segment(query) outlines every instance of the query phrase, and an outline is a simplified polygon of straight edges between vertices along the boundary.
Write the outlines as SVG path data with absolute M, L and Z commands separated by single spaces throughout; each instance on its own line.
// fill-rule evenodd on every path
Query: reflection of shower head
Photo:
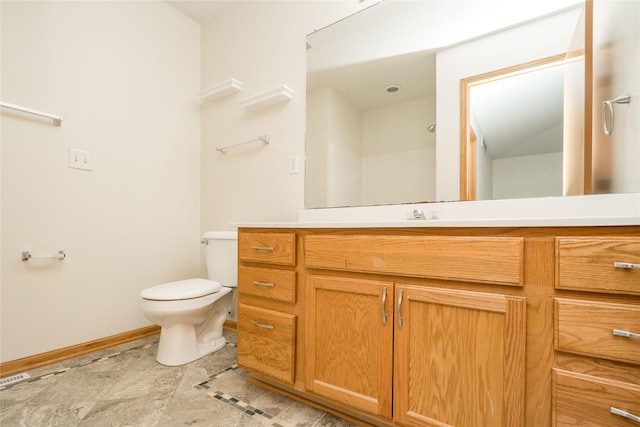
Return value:
M 431 124 L 427 129 L 430 133 L 435 133 L 436 129 L 436 124 L 434 123 L 435 124 Z

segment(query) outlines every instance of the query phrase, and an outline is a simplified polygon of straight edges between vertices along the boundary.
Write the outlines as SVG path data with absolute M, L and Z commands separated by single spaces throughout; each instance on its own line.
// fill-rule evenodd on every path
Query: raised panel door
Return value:
M 305 386 L 312 392 L 350 407 L 385 417 L 391 418 L 392 399 L 393 314 L 392 309 L 393 283 L 389 282 L 311 275 L 307 279 L 306 332 L 306 359 Z
M 495 294 L 402 285 L 396 284 L 396 302 L 394 419 L 406 426 L 518 426 L 524 423 L 524 403 L 525 313 L 526 306 L 524 298 Z

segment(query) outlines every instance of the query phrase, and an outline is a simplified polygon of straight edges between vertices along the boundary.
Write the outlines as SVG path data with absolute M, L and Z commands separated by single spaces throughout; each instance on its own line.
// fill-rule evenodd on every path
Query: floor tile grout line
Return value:
M 157 341 L 153 343 L 143 344 L 104 356 L 92 359 L 88 361 L 65 367 L 60 368 L 54 371 L 28 378 L 21 381 L 3 386 L 0 386 L 0 391 L 8 390 L 20 384 L 32 383 L 42 379 L 46 379 L 52 377 L 63 374 L 72 369 L 84 367 L 120 356 L 125 353 L 136 350 L 142 349 L 146 349 L 154 345 L 157 345 Z M 228 346 L 236 347 L 236 343 L 227 342 Z
M 192 386 L 197 389 L 209 389 L 208 385 L 209 383 L 210 382 L 223 376 L 228 372 L 237 369 L 238 367 L 237 363 L 234 363 L 234 364 L 211 375 L 206 380 L 196 384 Z
M 27 384 L 59 375 L 63 374 L 72 369 L 79 368 L 87 366 L 114 358 L 131 351 L 149 348 L 158 343 L 151 343 L 149 344 L 143 344 L 111 354 L 110 355 L 92 359 L 86 362 L 80 363 L 66 367 L 63 367 L 51 372 L 28 378 L 22 381 L 4 386 L 0 386 L 0 391 L 8 390 L 20 384 Z
M 255 407 L 248 403 L 243 401 L 240 399 L 219 391 L 208 392 L 207 395 L 231 406 L 250 416 L 258 415 L 261 422 L 273 427 L 293 427 L 292 425 L 267 412 Z M 208 379 L 200 383 L 194 385 L 193 387 L 199 390 L 206 389 L 204 390 L 210 389 L 209 384 L 210 383 L 224 376 L 231 371 L 234 371 L 239 368 L 236 362 L 230 366 L 219 371 L 209 376 Z
M 207 395 L 216 399 L 240 411 L 246 415 L 253 417 L 254 415 L 258 415 L 261 422 L 273 427 L 294 427 L 291 424 L 267 412 L 254 407 L 248 403 L 220 391 L 206 393 Z

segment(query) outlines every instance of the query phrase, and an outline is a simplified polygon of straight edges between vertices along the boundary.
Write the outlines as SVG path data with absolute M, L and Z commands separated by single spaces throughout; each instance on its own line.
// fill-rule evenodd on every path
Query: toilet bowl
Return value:
M 209 279 L 196 278 L 167 283 L 147 288 L 140 293 L 142 300 L 141 309 L 147 319 L 161 327 L 160 337 L 156 359 L 159 363 L 169 366 L 179 366 L 193 361 L 219 350 L 225 346 L 226 341 L 223 335 L 223 325 L 230 312 L 235 287 L 237 287 L 236 274 L 237 233 L 233 232 L 210 232 L 203 235 Z M 218 277 L 226 283 L 222 283 L 210 279 Z

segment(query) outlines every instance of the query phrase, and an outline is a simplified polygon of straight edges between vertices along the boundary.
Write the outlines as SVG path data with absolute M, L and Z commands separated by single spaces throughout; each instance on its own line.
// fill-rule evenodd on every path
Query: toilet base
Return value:
M 157 362 L 163 365 L 170 366 L 180 366 L 191 362 L 222 349 L 226 344 L 226 340 L 223 336 L 200 339 L 196 339 L 196 332 L 193 325 L 185 324 L 176 324 L 168 328 L 164 327 L 162 328 L 156 356 Z

